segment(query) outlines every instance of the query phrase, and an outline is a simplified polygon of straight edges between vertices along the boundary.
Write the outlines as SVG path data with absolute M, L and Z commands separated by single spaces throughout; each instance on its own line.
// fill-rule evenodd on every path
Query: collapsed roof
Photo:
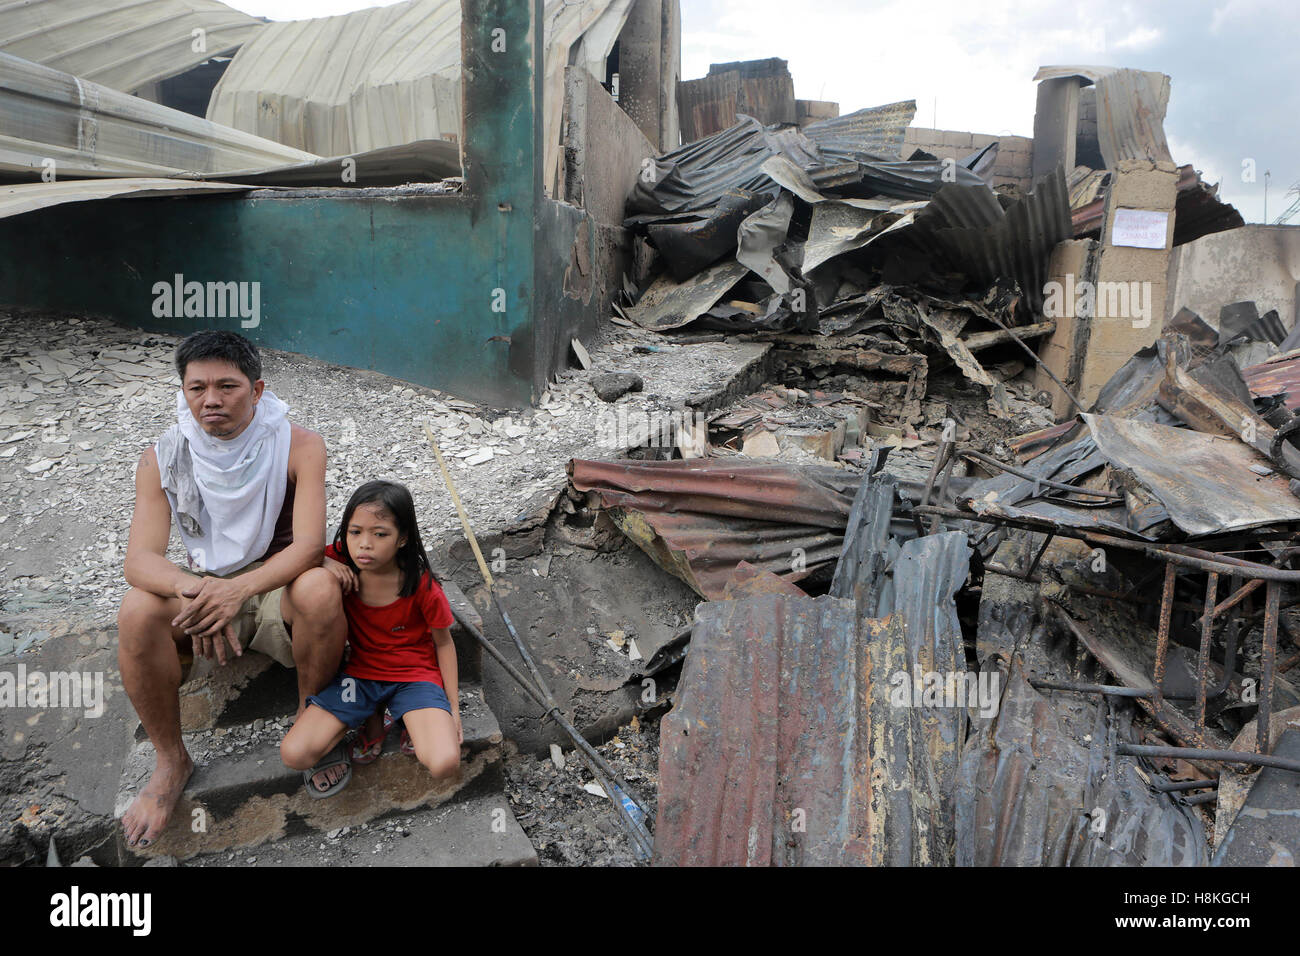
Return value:
M 266 23 L 215 0 L 25 0 L 0 6 L 0 52 L 131 94 L 151 83 L 179 75 L 212 58 L 230 53 L 251 40 Z

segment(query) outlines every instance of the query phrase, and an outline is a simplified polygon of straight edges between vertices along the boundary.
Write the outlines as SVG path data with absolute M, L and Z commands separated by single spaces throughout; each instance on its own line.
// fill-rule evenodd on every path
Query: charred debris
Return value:
M 628 280 L 613 321 L 681 342 L 724 340 L 764 345 L 761 381 L 745 392 L 687 410 L 666 441 L 634 441 L 610 460 L 572 460 L 561 521 L 619 532 L 700 597 L 671 711 L 663 718 L 654 858 L 662 864 L 1127 865 L 1292 864 L 1300 843 L 1300 695 L 1290 679 L 1300 659 L 1300 419 L 1295 332 L 1252 302 L 1225 303 L 1216 325 L 1187 309 L 1154 327 L 1090 388 L 1087 365 L 1112 329 L 1139 325 L 1093 310 L 1087 330 L 1061 338 L 1062 315 L 1047 301 L 1072 243 L 1095 278 L 1124 239 L 1115 223 L 1126 175 L 1167 176 L 1164 257 L 1172 247 L 1242 222 L 1191 169 L 1172 163 L 1161 128 L 1169 78 L 1132 71 L 1067 67 L 1042 70 L 1031 183 L 990 185 L 998 143 L 947 159 L 903 145 L 915 104 L 900 103 L 796 126 L 746 117 L 657 158 L 627 199 L 628 220 L 656 265 L 640 284 Z M 1093 106 L 1093 127 L 1051 135 L 1051 110 L 1082 93 Z M 1064 342 L 1056 370 L 1045 353 Z

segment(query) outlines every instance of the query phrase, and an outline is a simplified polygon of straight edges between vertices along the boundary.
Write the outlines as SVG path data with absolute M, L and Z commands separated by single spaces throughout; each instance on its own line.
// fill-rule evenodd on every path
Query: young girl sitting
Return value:
M 458 768 L 463 734 L 459 717 L 456 654 L 448 629 L 454 620 L 448 602 L 428 563 L 417 526 L 413 501 L 406 486 L 388 481 L 368 481 L 349 500 L 333 544 L 327 547 L 325 565 L 342 583 L 349 633 L 350 657 L 331 685 L 308 699 L 308 706 L 280 744 L 284 765 L 302 771 L 309 795 L 319 798 L 339 792 L 340 786 L 322 791 L 312 785 L 310 771 L 338 745 L 348 730 L 363 726 L 359 745 L 352 749 L 353 763 L 369 763 L 378 757 L 384 738 L 383 710 L 405 724 L 401 749 L 414 754 L 436 779 L 454 774 Z

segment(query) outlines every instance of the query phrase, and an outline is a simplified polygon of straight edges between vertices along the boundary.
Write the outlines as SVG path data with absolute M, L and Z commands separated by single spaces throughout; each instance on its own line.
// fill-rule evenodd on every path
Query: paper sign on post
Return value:
M 1111 244 L 1115 246 L 1122 246 L 1153 249 L 1165 249 L 1168 230 L 1168 212 L 1120 208 L 1116 212 L 1112 229 Z

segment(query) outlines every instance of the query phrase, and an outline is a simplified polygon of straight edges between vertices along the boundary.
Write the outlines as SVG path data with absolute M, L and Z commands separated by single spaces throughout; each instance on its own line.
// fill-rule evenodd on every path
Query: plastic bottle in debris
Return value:
M 644 824 L 646 819 L 646 814 L 624 791 L 615 784 L 610 783 L 613 789 L 616 797 L 621 803 L 631 818 L 639 827 L 644 828 Z

